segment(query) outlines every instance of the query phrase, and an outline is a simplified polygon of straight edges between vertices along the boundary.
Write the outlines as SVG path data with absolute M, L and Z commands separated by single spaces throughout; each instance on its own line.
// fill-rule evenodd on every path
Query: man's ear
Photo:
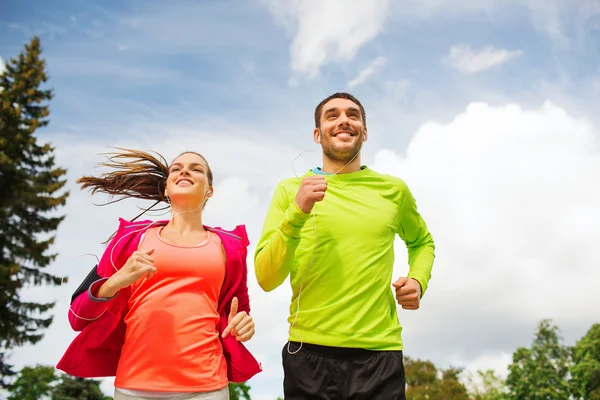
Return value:
M 313 134 L 315 143 L 320 144 L 321 142 L 320 137 L 321 133 L 319 128 L 315 128 Z

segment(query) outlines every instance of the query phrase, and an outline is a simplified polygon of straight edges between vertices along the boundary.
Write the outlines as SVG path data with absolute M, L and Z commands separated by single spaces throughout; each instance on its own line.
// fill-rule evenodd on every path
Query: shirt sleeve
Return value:
M 408 277 L 416 280 L 420 283 L 422 290 L 422 296 L 425 293 L 431 276 L 431 272 L 435 256 L 435 247 L 433 239 L 424 220 L 417 210 L 416 202 L 412 194 L 407 186 L 403 184 L 402 191 L 402 197 L 399 208 L 398 231 L 399 236 L 407 246 L 409 270 Z
M 310 218 L 310 214 L 306 214 L 299 208 L 294 200 L 295 196 L 289 196 L 284 186 L 279 184 L 274 193 L 264 224 L 261 237 L 256 248 L 254 260 L 255 273 L 259 285 L 266 291 L 272 291 L 283 283 L 289 274 L 294 263 L 295 251 L 300 241 L 301 231 L 306 221 Z

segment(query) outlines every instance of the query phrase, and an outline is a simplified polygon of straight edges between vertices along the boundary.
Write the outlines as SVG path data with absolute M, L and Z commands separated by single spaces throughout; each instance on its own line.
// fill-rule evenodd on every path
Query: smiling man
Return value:
M 429 281 L 434 258 L 434 244 L 425 222 L 417 211 L 415 200 L 405 183 L 399 178 L 378 173 L 361 164 L 360 150 L 368 137 L 365 111 L 358 99 L 348 93 L 335 93 L 322 101 L 315 109 L 314 141 L 322 146 L 324 165 L 307 172 L 303 177 L 287 179 L 279 183 L 275 191 L 255 254 L 255 270 L 258 282 L 265 291 L 271 291 L 283 283 L 289 275 L 293 294 L 288 321 L 290 325 L 288 343 L 283 347 L 284 393 L 286 399 L 405 399 L 405 383 L 401 333 L 402 329 L 396 311 L 396 302 L 405 309 L 416 310 Z M 398 234 L 408 248 L 409 274 L 392 282 L 394 255 L 394 240 Z

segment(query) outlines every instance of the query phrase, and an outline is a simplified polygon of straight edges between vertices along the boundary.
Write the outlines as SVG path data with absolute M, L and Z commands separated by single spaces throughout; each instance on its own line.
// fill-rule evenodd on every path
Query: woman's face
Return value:
M 166 185 L 165 195 L 170 198 L 171 203 L 177 203 L 204 202 L 207 196 L 212 195 L 212 188 L 209 183 L 208 176 L 208 165 L 204 158 L 194 153 L 184 153 L 175 159 L 169 169 Z

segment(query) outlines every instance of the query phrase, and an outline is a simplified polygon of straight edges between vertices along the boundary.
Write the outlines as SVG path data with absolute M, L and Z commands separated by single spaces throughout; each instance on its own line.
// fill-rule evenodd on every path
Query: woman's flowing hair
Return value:
M 105 154 L 108 159 L 98 165 L 111 169 L 98 177 L 92 176 L 85 176 L 78 179 L 77 183 L 81 185 L 81 189 L 91 189 L 91 194 L 104 193 L 116 198 L 106 204 L 111 204 L 129 198 L 136 198 L 146 200 L 162 201 L 167 202 L 164 192 L 169 171 L 168 164 L 163 156 L 155 152 L 156 157 L 147 152 L 136 150 L 117 148 L 120 152 L 109 153 Z
M 101 193 L 110 195 L 112 199 L 103 205 L 112 204 L 130 198 L 136 198 L 146 200 L 155 200 L 154 204 L 147 208 L 130 221 L 134 221 L 157 205 L 161 202 L 168 202 L 165 192 L 166 182 L 169 170 L 168 164 L 163 156 L 155 152 L 156 157 L 147 152 L 121 148 L 116 148 L 120 152 L 104 153 L 108 160 L 98 165 L 109 168 L 108 172 L 102 173 L 99 177 L 91 176 L 84 176 L 75 181 L 81 185 L 81 190 L 90 189 L 92 194 Z M 104 244 L 108 242 L 114 237 L 115 231 Z

